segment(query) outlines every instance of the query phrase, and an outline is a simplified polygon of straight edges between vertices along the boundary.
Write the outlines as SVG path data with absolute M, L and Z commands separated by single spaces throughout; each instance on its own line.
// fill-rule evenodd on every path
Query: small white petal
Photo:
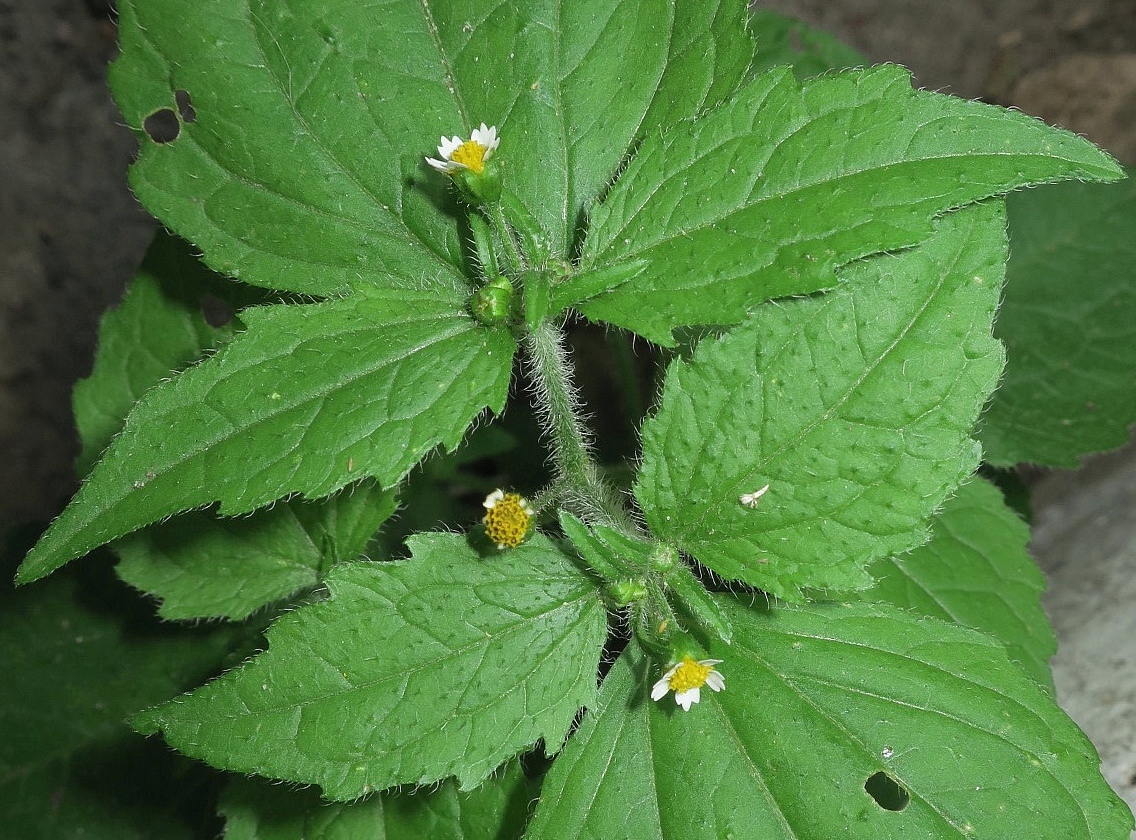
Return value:
M 713 671 L 707 676 L 705 684 L 714 691 L 718 692 L 724 689 L 725 685 L 723 676 L 718 671 Z
M 471 139 L 479 144 L 486 149 L 485 159 L 488 159 L 499 144 L 499 138 L 496 132 L 496 127 L 489 127 L 483 122 L 480 127 L 472 132 Z
M 675 697 L 676 703 L 680 705 L 684 711 L 689 711 L 692 704 L 700 702 L 700 689 L 696 687 L 682 691 L 676 692 Z
M 430 158 L 426 158 L 426 162 L 437 171 L 448 174 L 456 169 L 458 165 L 450 161 L 440 160 Z
M 443 136 L 438 147 L 438 151 L 442 158 L 449 160 L 453 154 L 463 143 L 460 137 L 456 136 L 448 139 Z
M 496 489 L 484 500 L 483 505 L 486 509 L 491 509 L 504 498 L 504 491 L 501 489 Z
M 659 700 L 670 690 L 669 677 L 665 676 L 654 684 L 651 693 L 651 698 L 654 702 Z

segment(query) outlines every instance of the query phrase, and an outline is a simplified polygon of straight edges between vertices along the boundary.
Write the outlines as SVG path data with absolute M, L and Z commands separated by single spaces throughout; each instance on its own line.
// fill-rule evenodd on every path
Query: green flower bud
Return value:
M 496 161 L 486 160 L 480 172 L 469 169 L 461 169 L 451 173 L 452 180 L 467 203 L 474 207 L 497 202 L 501 198 L 502 186 L 502 177 L 500 169 Z
M 610 588 L 610 592 L 613 599 L 621 608 L 636 602 L 641 601 L 647 597 L 647 589 L 642 581 L 633 579 L 619 581 L 612 584 Z
M 515 306 L 515 291 L 509 279 L 500 275 L 490 280 L 472 295 L 469 306 L 472 315 L 483 324 L 492 326 L 506 324 L 512 319 Z

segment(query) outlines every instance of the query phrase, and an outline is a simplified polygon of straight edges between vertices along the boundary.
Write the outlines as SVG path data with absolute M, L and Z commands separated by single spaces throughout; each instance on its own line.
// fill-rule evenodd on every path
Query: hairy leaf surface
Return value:
M 1007 373 L 981 423 L 980 434 L 988 461 L 1007 466 L 1022 462 L 1073 468 L 1084 455 L 1121 446 L 1129 440 L 1129 429 L 1136 418 L 1136 253 L 1136 179 L 1113 185 L 1071 184 L 1049 186 L 1011 196 L 1008 201 L 1011 248 L 1005 297 L 995 333 L 1007 344 Z
M 550 236 L 554 252 L 565 257 L 586 212 L 615 174 L 635 135 L 717 103 L 739 82 L 752 51 L 744 26 L 745 5 L 677 0 L 613 0 L 597 4 L 549 0 L 520 4 L 395 0 L 375 9 L 344 0 L 205 0 L 189 8 L 173 0 L 130 1 L 119 6 L 122 52 L 112 68 L 111 82 L 118 104 L 144 146 L 130 179 L 142 202 L 172 229 L 201 246 L 211 267 L 261 286 L 320 295 L 395 285 L 453 287 L 464 267 L 456 209 L 445 178 L 425 165 L 441 136 L 463 135 L 482 122 L 498 126 L 507 184 Z M 178 128 L 176 139 L 158 143 L 147 134 L 146 120 L 164 111 Z
M 842 837 L 887 840 L 1016 837 L 1028 824 L 1031 836 L 1048 840 L 1127 840 L 1132 815 L 1101 777 L 1094 748 L 1050 696 L 1009 661 L 1000 646 L 971 630 L 881 607 L 825 605 L 759 611 L 729 604 L 736 632 L 733 644 L 711 648 L 727 685 L 721 693 L 703 692 L 702 701 L 684 714 L 669 695 L 656 704 L 647 695 L 660 670 L 632 647 L 623 654 L 605 681 L 597 709 L 588 715 L 547 777 L 527 840 L 680 840 L 693 837 L 827 838 Z M 910 799 L 900 810 L 886 810 L 865 788 L 871 778 L 889 777 Z
M 170 523 L 158 523 L 117 542 L 114 549 L 123 559 L 117 571 L 128 583 L 162 599 L 159 612 L 164 618 L 243 617 L 270 602 L 317 582 L 322 568 L 341 557 L 354 558 L 394 508 L 394 494 L 366 483 L 356 492 L 322 502 L 286 501 L 256 516 L 230 520 L 205 511 L 188 513 Z M 193 256 L 187 244 L 159 230 L 121 305 L 105 314 L 100 324 L 98 349 L 92 375 L 76 384 L 72 403 L 83 446 L 78 472 L 85 474 L 122 426 L 128 413 L 145 392 L 213 351 L 243 327 L 235 310 L 266 297 L 266 292 L 214 275 Z
M 1052 690 L 1052 678 L 1047 660 L 1056 652 L 1057 643 L 1040 601 L 1046 580 L 1026 550 L 1030 529 L 1004 502 L 1000 491 L 987 481 L 976 478 L 962 486 L 932 521 L 931 541 L 911 552 L 879 561 L 868 570 L 878 581 L 875 587 L 860 594 L 865 601 L 885 601 L 925 615 L 959 623 L 995 637 L 1006 646 L 1008 654 L 1036 681 Z
M 461 246 L 444 177 L 431 177 L 424 161 L 441 133 L 465 133 L 464 124 L 422 3 L 386 3 L 377 26 L 373 11 L 350 2 L 281 2 L 209 0 L 186 5 L 174 0 L 129 1 L 118 6 L 121 53 L 110 70 L 111 87 L 126 120 L 142 141 L 141 155 L 131 171 L 131 185 L 142 202 L 171 229 L 200 246 L 210 267 L 259 286 L 320 295 L 377 287 L 432 285 L 446 290 L 460 287 Z M 144 128 L 147 117 L 164 110 L 177 117 L 178 136 L 169 143 L 153 142 Z
M 670 37 L 665 69 L 643 122 L 641 137 L 652 136 L 669 129 L 676 123 L 696 116 L 725 102 L 743 81 L 754 52 L 754 40 L 747 27 L 748 8 L 744 4 L 723 0 L 674 0 L 674 25 Z
M 527 815 L 528 805 L 534 792 L 515 761 L 472 791 L 461 792 L 452 781 L 442 782 L 433 789 L 397 790 L 389 794 L 376 794 L 355 803 L 329 803 L 321 799 L 315 789 L 295 790 L 257 780 L 234 779 L 225 792 L 220 809 L 226 820 L 224 840 L 428 840 L 520 840 Z
M 326 570 L 340 560 L 354 559 L 362 554 L 372 536 L 396 508 L 396 494 L 367 481 L 320 501 L 290 500 L 256 513 L 253 517 L 223 518 L 208 512 L 189 512 L 166 523 L 154 525 L 118 540 L 113 547 L 122 559 L 116 571 L 126 582 L 161 599 L 159 615 L 168 619 L 222 618 L 238 620 L 271 603 L 318 584 Z
M 97 352 L 91 376 L 76 383 L 73 395 L 73 412 L 83 447 L 76 467 L 80 475 L 86 475 L 119 430 L 133 405 L 148 389 L 195 362 L 228 340 L 241 325 L 233 316 L 235 310 L 260 301 L 266 293 L 212 274 L 191 254 L 188 244 L 160 230 L 156 235 L 120 306 L 105 313 L 100 323 Z
M 846 72 L 799 83 L 788 68 L 775 69 L 753 81 L 720 108 L 705 117 L 646 140 L 594 215 L 582 259 L 586 268 L 645 258 L 649 264 L 641 275 L 580 307 L 586 316 L 628 328 L 656 342 L 671 343 L 671 330 L 680 325 L 737 324 L 761 301 L 835 287 L 837 267 L 871 254 L 913 245 L 930 236 L 936 214 L 1027 184 L 1070 178 L 1113 180 L 1123 174 L 1114 161 L 1087 141 L 1017 113 L 938 94 L 911 90 L 909 72 L 893 65 Z
M 248 309 L 241 314 L 249 328 L 213 357 L 148 393 L 127 419 L 126 426 L 76 496 L 21 567 L 20 580 L 32 580 L 99 545 L 169 515 L 218 501 L 224 515 L 243 513 L 294 492 L 316 499 L 369 475 L 390 488 L 438 443 L 452 449 L 485 406 L 499 412 L 505 402 L 515 344 L 507 331 L 486 329 L 467 315 L 462 295 L 398 290 L 302 306 L 285 305 Z
M 742 580 L 780 597 L 799 600 L 802 588 L 859 589 L 872 583 L 864 568 L 870 561 L 915 547 L 926 539 L 926 521 L 947 496 L 978 465 L 979 451 L 969 432 L 1002 367 L 1002 350 L 990 333 L 1001 285 L 1006 246 L 1000 202 L 975 206 L 943 217 L 934 236 L 920 247 L 846 268 L 843 286 L 830 294 L 764 307 L 749 323 L 720 339 L 703 341 L 691 361 L 675 361 L 669 369 L 659 410 L 643 427 L 644 461 L 634 490 L 654 534 L 673 542 L 723 577 Z M 751 507 L 742 498 L 768 484 L 770 489 Z
M 544 537 L 538 535 L 519 548 L 483 559 L 457 534 L 420 534 L 408 541 L 414 558 L 394 563 L 341 563 L 327 576 L 330 600 L 288 613 L 268 631 L 270 649 L 242 667 L 183 698 L 138 716 L 136 726 L 147 733 L 161 730 L 174 748 L 225 769 L 320 785 L 327 798 L 346 800 L 399 784 L 428 784 L 454 775 L 465 790 L 477 785 L 503 762 L 543 738 L 550 754 L 560 747 L 579 708 L 594 702 L 596 669 L 606 633 L 605 613 L 593 583 Z

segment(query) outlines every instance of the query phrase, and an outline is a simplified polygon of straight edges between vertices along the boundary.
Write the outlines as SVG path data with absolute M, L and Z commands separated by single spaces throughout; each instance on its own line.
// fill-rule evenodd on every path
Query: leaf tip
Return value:
M 150 736 L 158 734 L 163 729 L 163 723 L 159 713 L 161 706 L 147 709 L 137 713 L 129 719 L 129 725 L 139 734 L 145 736 Z
M 16 571 L 14 582 L 18 587 L 41 579 L 65 564 L 67 560 L 59 560 L 55 553 L 44 550 L 42 539 L 27 555 Z

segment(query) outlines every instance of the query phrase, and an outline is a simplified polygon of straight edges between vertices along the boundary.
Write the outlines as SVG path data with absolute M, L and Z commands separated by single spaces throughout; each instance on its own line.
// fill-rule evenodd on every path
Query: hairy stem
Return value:
M 546 320 L 524 338 L 523 343 L 537 409 L 549 439 L 558 493 L 562 505 L 585 522 L 607 524 L 629 533 L 637 531 L 629 513 L 615 492 L 603 480 L 592 458 L 589 435 L 582 418 L 581 404 L 573 382 L 571 364 L 562 331 Z
M 513 233 L 500 202 L 494 202 L 487 205 L 490 220 L 509 261 L 512 272 L 517 275 L 526 268 L 526 261 Z

